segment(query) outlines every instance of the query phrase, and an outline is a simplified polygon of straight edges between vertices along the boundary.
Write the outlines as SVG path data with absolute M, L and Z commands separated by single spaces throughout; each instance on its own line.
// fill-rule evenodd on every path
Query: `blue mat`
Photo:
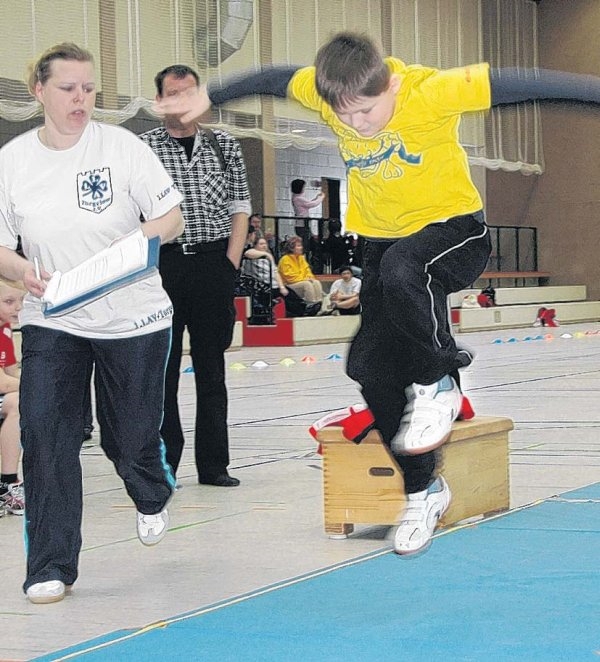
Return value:
M 600 483 L 482 523 L 454 530 L 438 537 L 427 553 L 410 561 L 386 552 L 238 599 L 177 617 L 139 631 L 113 633 L 37 660 L 79 659 L 92 660 L 197 660 L 224 661 L 321 660 L 440 662 L 488 660 L 598 662 L 600 658 Z

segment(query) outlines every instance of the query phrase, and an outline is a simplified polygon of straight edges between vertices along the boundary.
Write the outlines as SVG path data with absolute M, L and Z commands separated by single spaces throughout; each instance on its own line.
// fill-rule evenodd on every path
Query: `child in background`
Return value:
M 350 266 L 344 265 L 339 270 L 341 278 L 333 282 L 330 290 L 331 312 L 337 311 L 340 315 L 355 315 L 360 314 L 360 293 L 362 282 L 360 279 L 354 276 Z
M 16 515 L 22 515 L 24 511 L 24 493 L 23 484 L 18 478 L 18 465 L 21 453 L 19 415 L 19 393 L 20 367 L 16 357 L 12 334 L 12 324 L 18 324 L 18 314 L 22 307 L 23 299 L 26 292 L 23 285 L 19 283 L 0 279 L 0 516 L 7 512 Z

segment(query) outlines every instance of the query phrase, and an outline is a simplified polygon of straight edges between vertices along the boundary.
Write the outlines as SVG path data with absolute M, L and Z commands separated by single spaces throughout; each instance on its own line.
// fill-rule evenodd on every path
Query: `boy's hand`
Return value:
M 23 274 L 22 281 L 28 291 L 35 297 L 41 298 L 46 290 L 47 282 L 52 277 L 49 273 L 43 269 L 40 270 L 41 279 L 37 279 L 35 266 L 33 264 L 29 263 Z
M 161 97 L 158 101 L 153 104 L 152 109 L 156 114 L 162 118 L 169 116 L 177 117 L 181 123 L 185 124 L 197 120 L 209 110 L 211 106 L 211 102 L 208 96 L 206 85 L 203 85 L 198 88 L 191 88 L 184 93 L 171 97 Z

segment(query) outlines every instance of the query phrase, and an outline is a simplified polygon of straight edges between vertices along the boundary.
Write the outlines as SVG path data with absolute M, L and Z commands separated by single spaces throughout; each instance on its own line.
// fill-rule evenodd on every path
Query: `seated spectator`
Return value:
M 244 276 L 244 272 L 240 270 L 237 274 L 234 289 L 234 296 L 247 296 L 251 295 L 251 290 L 248 286 L 247 280 Z M 256 228 L 250 222 L 249 225 L 247 235 L 244 245 L 244 251 L 251 249 L 253 247 L 257 237 Z
M 293 236 L 286 243 L 284 249 L 285 253 L 279 261 L 278 270 L 283 282 L 287 288 L 293 291 L 302 299 L 309 304 L 313 304 L 314 315 L 319 310 L 323 300 L 323 293 L 321 284 L 315 277 L 304 255 L 304 250 L 302 240 L 299 236 Z
M 262 227 L 262 218 L 261 214 L 257 213 L 253 213 L 249 218 L 249 225 L 254 228 L 255 232 L 255 239 L 261 237 L 265 236 Z
M 18 477 L 18 466 L 21 454 L 20 435 L 19 400 L 20 366 L 16 359 L 12 333 L 12 324 L 18 324 L 18 314 L 22 307 L 25 290 L 23 284 L 0 279 L 0 516 L 7 512 L 16 515 L 24 515 L 24 491 L 23 484 Z
M 288 290 L 283 281 L 276 265 L 274 257 L 269 248 L 267 240 L 263 237 L 258 237 L 251 248 L 246 249 L 243 256 L 242 273 L 266 285 L 271 288 L 272 297 L 277 298 L 288 295 Z
M 247 235 L 244 246 L 244 250 L 247 250 L 253 246 L 256 240 L 259 235 L 257 232 L 256 228 L 253 224 L 249 223 Z
M 333 282 L 330 291 L 330 309 L 327 314 L 330 314 L 336 311 L 341 315 L 356 315 L 361 313 L 361 307 L 359 298 L 362 282 L 360 279 L 354 276 L 350 266 L 344 265 L 339 270 L 341 278 Z

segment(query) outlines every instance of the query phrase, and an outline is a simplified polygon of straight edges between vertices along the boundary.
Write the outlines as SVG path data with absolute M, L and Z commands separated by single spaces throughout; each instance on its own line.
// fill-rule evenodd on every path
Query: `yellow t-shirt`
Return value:
M 365 138 L 339 120 L 331 107 L 318 95 L 315 85 L 315 67 L 308 67 L 297 70 L 288 86 L 288 95 L 306 107 L 317 111 L 337 136 L 342 157 L 347 167 L 349 204 L 346 219 L 346 229 L 368 237 L 385 238 L 408 236 L 428 225 L 454 216 L 476 212 L 483 207 L 481 198 L 470 177 L 467 156 L 458 139 L 458 126 L 462 112 L 485 110 L 490 107 L 489 65 L 485 63 L 447 70 L 438 70 L 417 65 L 408 66 L 396 58 L 386 58 L 387 65 L 401 80 L 394 113 L 386 128 L 374 137 Z
M 285 284 L 292 284 L 307 280 L 314 279 L 314 275 L 304 255 L 287 254 L 282 256 L 278 264 L 279 273 Z

